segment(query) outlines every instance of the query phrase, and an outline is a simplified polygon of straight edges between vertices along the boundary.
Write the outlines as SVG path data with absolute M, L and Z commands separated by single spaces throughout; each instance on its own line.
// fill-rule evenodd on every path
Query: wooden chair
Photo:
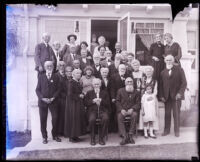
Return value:
M 123 121 L 125 125 L 126 133 L 127 133 L 130 127 L 131 117 L 129 116 L 125 116 L 124 121 Z M 134 128 L 134 134 L 137 139 L 138 132 L 137 127 L 138 123 L 137 125 L 137 120 L 136 120 Z

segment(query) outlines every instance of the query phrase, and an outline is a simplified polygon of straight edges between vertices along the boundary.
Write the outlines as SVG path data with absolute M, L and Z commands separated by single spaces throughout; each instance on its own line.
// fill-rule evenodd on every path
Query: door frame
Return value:
M 120 21 L 126 18 L 127 16 L 127 51 L 129 51 L 130 47 L 130 37 L 131 31 L 130 32 L 131 28 L 130 24 L 131 26 L 130 19 L 130 12 L 128 12 L 120 18 L 118 20 L 118 28 L 117 41 L 120 42 Z

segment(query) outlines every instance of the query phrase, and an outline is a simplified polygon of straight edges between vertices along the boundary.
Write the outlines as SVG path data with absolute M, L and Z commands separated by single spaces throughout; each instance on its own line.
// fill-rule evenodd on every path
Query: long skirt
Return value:
M 79 101 L 69 100 L 69 98 L 68 96 L 66 100 L 65 113 L 65 118 L 64 133 L 65 137 L 69 137 L 70 138 L 74 137 L 78 137 L 86 134 L 86 128 L 85 115 L 85 110 L 82 99 L 78 100 Z

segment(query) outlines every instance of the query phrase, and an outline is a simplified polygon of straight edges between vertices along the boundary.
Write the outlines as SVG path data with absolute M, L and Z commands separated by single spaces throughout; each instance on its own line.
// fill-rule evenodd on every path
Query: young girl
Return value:
M 142 112 L 144 128 L 144 137 L 147 138 L 148 138 L 147 129 L 149 123 L 149 125 L 150 137 L 152 138 L 156 138 L 156 137 L 153 132 L 153 123 L 156 119 L 158 114 L 157 115 L 158 109 L 158 102 L 155 94 L 151 93 L 153 92 L 152 90 L 152 86 L 148 85 L 146 86 L 148 87 L 146 87 L 144 95 L 143 94 L 141 102 L 142 104 Z

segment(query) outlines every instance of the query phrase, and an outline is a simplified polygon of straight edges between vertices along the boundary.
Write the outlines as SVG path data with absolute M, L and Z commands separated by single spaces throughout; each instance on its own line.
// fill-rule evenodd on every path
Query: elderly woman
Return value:
M 164 54 L 165 56 L 170 55 L 174 56 L 175 60 L 175 64 L 178 65 L 180 65 L 180 60 L 182 56 L 182 53 L 180 45 L 176 42 L 173 42 L 173 38 L 172 34 L 168 33 L 167 32 L 164 36 L 164 38 L 166 42 L 165 51 L 164 49 Z
M 145 75 L 139 68 L 140 68 L 140 62 L 137 60 L 133 60 L 131 64 L 131 65 L 133 69 L 133 73 L 132 71 L 131 77 L 132 77 L 134 81 L 134 85 L 135 89 L 139 91 L 140 92 L 142 92 L 143 87 L 144 89 L 143 82 Z
M 82 140 L 78 137 L 85 134 L 86 133 L 85 118 L 85 111 L 83 103 L 84 94 L 82 92 L 82 87 L 80 84 L 79 79 L 80 81 L 82 71 L 78 69 L 74 69 L 72 73 L 72 77 L 73 77 L 72 81 L 70 82 L 69 95 L 69 102 L 66 108 L 66 126 L 65 131 L 66 129 L 65 136 L 68 137 L 69 137 L 69 141 L 72 142 L 78 142 Z
M 88 91 L 92 90 L 93 89 L 92 84 L 93 79 L 95 78 L 93 74 L 94 74 L 94 69 L 90 66 L 86 66 L 84 70 L 84 75 L 81 77 L 80 82 L 83 88 L 82 92 L 83 92 L 84 95 L 86 95 Z
M 67 36 L 68 43 L 65 44 L 61 51 L 61 55 L 63 56 L 67 53 L 68 55 L 70 52 L 70 46 L 72 46 L 72 45 L 76 47 L 76 49 L 75 53 L 79 53 L 78 52 L 80 48 L 80 46 L 76 43 L 77 37 L 75 34 L 71 34 Z
M 145 69 L 145 76 L 143 82 L 144 89 L 143 87 L 141 97 L 145 92 L 145 90 L 147 86 L 151 86 L 152 87 L 152 91 L 154 92 L 152 92 L 156 98 L 156 102 L 158 102 L 157 99 L 157 87 L 158 85 L 156 80 L 152 78 L 154 77 L 153 76 L 154 68 L 151 66 L 147 66 Z M 158 119 L 157 117 L 153 123 L 153 128 L 154 130 L 158 130 L 159 129 L 158 124 Z M 142 114 L 142 112 L 140 112 L 139 125 L 139 129 L 143 129 Z M 156 105 L 158 105 L 157 103 Z M 158 110 L 157 108 L 156 110 Z M 157 113 L 158 115 L 158 112 Z
M 127 54 L 127 61 L 126 66 L 128 75 L 132 75 L 131 74 L 133 70 L 132 65 L 131 67 L 132 62 L 134 59 L 134 54 L 130 52 Z

